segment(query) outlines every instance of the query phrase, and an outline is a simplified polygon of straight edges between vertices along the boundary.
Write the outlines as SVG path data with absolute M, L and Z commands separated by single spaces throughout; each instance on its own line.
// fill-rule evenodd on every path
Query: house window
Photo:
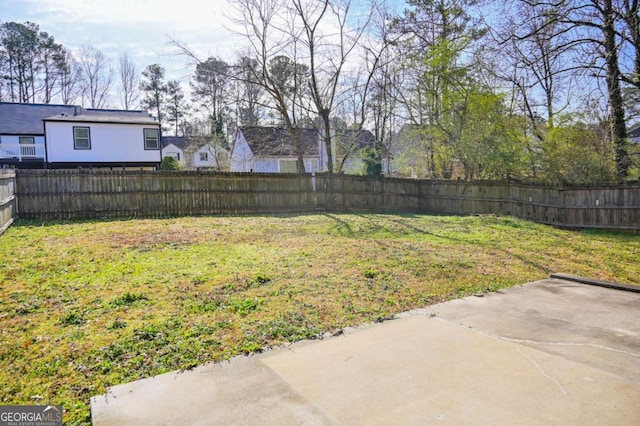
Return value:
M 74 149 L 79 150 L 91 150 L 90 131 L 90 127 L 73 127 L 74 141 Z
M 34 137 L 19 137 L 19 144 L 34 144 Z
M 209 160 L 207 152 L 200 152 L 199 155 L 200 161 L 205 162 Z
M 144 129 L 144 150 L 160 150 L 159 141 L 159 134 L 158 129 Z
M 297 160 L 293 159 L 280 159 L 279 162 L 279 169 L 280 173 L 297 173 L 298 170 L 297 165 Z
M 34 137 L 19 137 L 19 141 L 21 156 L 26 157 L 35 157 L 35 144 Z

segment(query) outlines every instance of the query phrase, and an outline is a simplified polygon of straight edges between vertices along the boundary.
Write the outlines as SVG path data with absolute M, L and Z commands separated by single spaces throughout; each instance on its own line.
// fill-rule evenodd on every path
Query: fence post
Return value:
M 16 188 L 16 175 L 14 170 L 2 170 L 0 173 L 0 234 L 1 234 L 12 225 L 16 217 L 16 198 L 15 194 Z

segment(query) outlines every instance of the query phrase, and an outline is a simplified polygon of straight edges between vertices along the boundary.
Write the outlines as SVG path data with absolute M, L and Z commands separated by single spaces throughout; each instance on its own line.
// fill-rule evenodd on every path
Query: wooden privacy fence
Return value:
M 477 214 L 510 215 L 538 222 L 565 227 L 640 230 L 640 183 L 593 187 L 554 188 L 508 183 L 421 180 L 386 178 L 380 179 L 356 176 L 318 174 L 318 176 L 273 174 L 141 171 L 137 172 L 76 170 L 19 170 L 17 176 L 18 217 L 29 219 L 161 216 L 307 212 L 314 211 L 357 211 L 411 213 L 434 213 L 460 215 Z
M 0 235 L 14 222 L 16 215 L 16 198 L 15 194 L 16 188 L 16 175 L 14 170 L 0 170 Z
M 640 183 L 591 187 L 552 188 L 539 185 L 527 185 L 486 181 L 476 182 L 437 180 L 386 179 L 380 180 L 356 176 L 335 176 L 332 184 L 328 176 L 318 176 L 317 181 L 319 207 L 336 210 L 361 210 L 385 212 L 411 212 L 459 215 L 484 214 L 509 215 L 541 223 L 570 228 L 597 228 L 601 229 L 640 230 Z
M 136 172 L 73 170 L 44 170 L 32 171 L 20 170 L 18 174 L 18 209 L 20 218 L 33 219 L 87 218 L 102 217 L 181 216 L 187 215 L 248 214 L 254 213 L 301 212 L 315 209 L 314 195 L 311 187 L 312 183 L 309 177 L 304 175 L 256 174 L 219 174 L 195 172 L 174 172 L 142 171 Z

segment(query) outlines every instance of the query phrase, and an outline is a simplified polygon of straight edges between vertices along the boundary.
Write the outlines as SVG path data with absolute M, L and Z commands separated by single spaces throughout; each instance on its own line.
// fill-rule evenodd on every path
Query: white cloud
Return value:
M 48 14 L 60 22 L 74 23 L 81 22 L 130 24 L 143 23 L 152 23 L 168 25 L 174 24 L 186 26 L 190 25 L 195 26 L 218 25 L 216 11 L 220 12 L 229 6 L 227 0 L 212 0 L 205 2 L 198 0 L 161 1 L 139 0 L 107 0 L 97 1 L 75 0 L 27 0 L 22 3 L 28 4 L 28 8 L 38 15 Z
M 229 0 L 93 0 L 0 0 L 0 14 L 2 21 L 31 21 L 39 24 L 41 29 L 50 33 L 59 42 L 73 51 L 84 45 L 91 45 L 101 50 L 115 63 L 121 52 L 128 51 L 141 70 L 150 63 L 159 63 L 167 68 L 167 78 L 182 78 L 187 74 L 185 58 L 174 56 L 175 50 L 168 46 L 168 36 L 174 37 L 189 46 L 200 56 L 216 55 L 232 61 L 241 44 L 225 27 L 229 20 L 225 15 L 231 8 Z

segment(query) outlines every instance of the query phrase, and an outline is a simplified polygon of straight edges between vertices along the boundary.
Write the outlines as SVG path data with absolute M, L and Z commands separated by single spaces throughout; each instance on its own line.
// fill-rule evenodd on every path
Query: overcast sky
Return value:
M 229 60 L 235 60 L 235 53 L 242 42 L 224 27 L 231 25 L 228 16 L 230 6 L 228 0 L 62 0 L 0 0 L 0 22 L 33 22 L 39 25 L 41 31 L 46 31 L 64 46 L 74 51 L 82 46 L 90 45 L 101 50 L 115 64 L 120 53 L 127 51 L 137 64 L 140 71 L 149 64 L 158 63 L 167 68 L 167 79 L 186 78 L 191 71 L 185 58 L 172 56 L 175 50 L 168 45 L 169 36 L 179 39 L 203 57 L 214 55 Z

